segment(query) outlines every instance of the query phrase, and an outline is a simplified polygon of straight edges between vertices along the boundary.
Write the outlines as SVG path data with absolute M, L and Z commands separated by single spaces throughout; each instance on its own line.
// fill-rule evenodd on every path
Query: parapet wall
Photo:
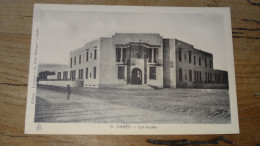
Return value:
M 83 81 L 68 81 L 70 80 L 66 81 L 56 80 L 58 81 L 39 81 L 40 86 L 41 85 L 45 85 L 58 86 L 67 87 L 67 85 L 70 85 L 70 87 L 83 87 Z

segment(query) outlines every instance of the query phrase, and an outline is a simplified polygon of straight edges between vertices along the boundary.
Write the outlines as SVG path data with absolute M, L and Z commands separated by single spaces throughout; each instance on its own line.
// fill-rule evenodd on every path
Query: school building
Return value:
M 50 75 L 46 81 L 39 81 L 40 84 L 64 86 L 71 84 L 72 86 L 93 87 L 98 88 L 109 87 L 113 87 L 125 85 L 145 85 L 158 88 L 228 88 L 228 71 L 218 70 L 213 68 L 213 54 L 194 48 L 194 46 L 185 42 L 175 39 L 170 39 L 164 38 L 158 34 L 142 33 L 117 33 L 110 38 L 104 38 L 102 37 L 87 43 L 82 47 L 71 51 L 69 55 L 69 67 L 65 70 L 57 71 L 54 75 Z

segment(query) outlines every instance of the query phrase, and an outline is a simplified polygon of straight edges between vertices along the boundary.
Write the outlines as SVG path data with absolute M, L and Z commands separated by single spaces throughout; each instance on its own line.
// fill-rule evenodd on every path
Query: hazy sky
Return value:
M 215 69 L 220 69 L 227 70 L 225 53 L 224 20 L 223 16 L 220 14 L 203 14 L 195 13 L 197 14 L 185 13 L 181 14 L 171 13 L 132 13 L 106 12 L 68 11 L 42 11 L 40 14 L 40 44 L 39 57 L 38 59 L 39 63 L 56 64 L 69 64 L 69 53 L 70 51 L 84 46 L 84 44 L 94 39 L 101 37 L 111 37 L 116 33 L 159 33 L 164 38 L 175 38 L 191 44 L 196 48 L 213 54 L 214 61 L 213 64 Z

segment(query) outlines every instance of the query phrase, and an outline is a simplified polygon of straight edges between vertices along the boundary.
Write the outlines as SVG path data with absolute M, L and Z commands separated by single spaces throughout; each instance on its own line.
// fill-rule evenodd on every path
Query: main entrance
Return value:
M 135 67 L 132 71 L 131 78 L 131 84 L 140 85 L 142 84 L 142 71 L 140 69 L 136 68 Z

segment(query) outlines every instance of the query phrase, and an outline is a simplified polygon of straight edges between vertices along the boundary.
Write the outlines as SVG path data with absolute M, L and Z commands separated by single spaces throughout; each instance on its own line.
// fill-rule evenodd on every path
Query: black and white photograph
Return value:
M 239 133 L 238 122 L 234 62 L 229 8 L 199 8 L 153 7 L 109 6 L 59 5 L 35 4 L 34 9 L 30 66 L 25 133 L 44 134 L 206 134 Z

